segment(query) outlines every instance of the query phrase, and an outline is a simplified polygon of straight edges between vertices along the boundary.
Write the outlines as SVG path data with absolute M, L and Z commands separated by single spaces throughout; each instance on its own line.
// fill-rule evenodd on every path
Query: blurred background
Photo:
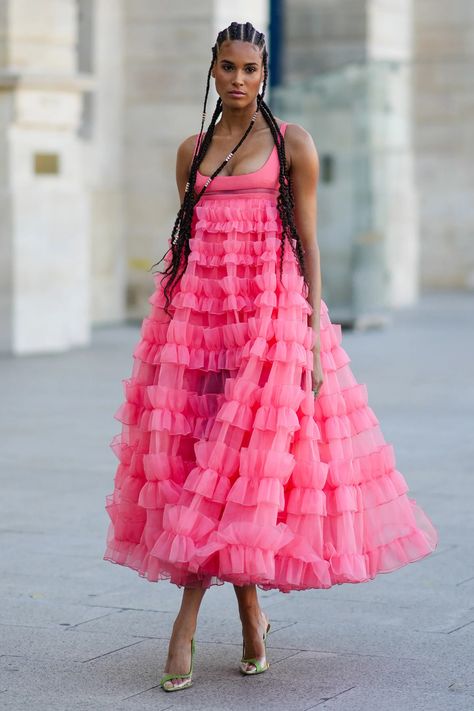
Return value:
M 185 137 L 199 130 L 207 72 L 217 32 L 233 21 L 250 21 L 268 37 L 270 75 L 266 100 L 280 119 L 301 124 L 312 134 L 320 155 L 318 238 L 322 256 L 323 294 L 334 321 L 359 325 L 384 321 L 392 309 L 416 304 L 422 290 L 474 290 L 474 159 L 474 4 L 469 0 L 260 0 L 245 1 L 191 0 L 0 0 L 0 351 L 17 354 L 58 352 L 90 344 L 92 328 L 144 317 L 153 285 L 150 267 L 163 256 L 179 206 L 175 178 L 176 148 Z M 212 92 L 207 122 L 218 95 Z

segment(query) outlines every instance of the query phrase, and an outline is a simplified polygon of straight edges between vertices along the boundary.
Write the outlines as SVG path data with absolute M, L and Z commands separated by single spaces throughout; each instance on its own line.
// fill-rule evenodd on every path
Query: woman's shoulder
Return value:
M 179 144 L 177 150 L 177 162 L 178 168 L 181 167 L 189 172 L 191 165 L 194 153 L 195 148 L 199 134 L 193 134 L 182 140 Z
M 291 165 L 306 159 L 311 158 L 318 160 L 317 155 L 317 149 L 313 137 L 309 131 L 299 124 L 287 122 L 287 126 L 285 130 L 285 143 L 290 170 Z
M 282 122 L 278 125 L 282 123 L 288 123 L 285 132 L 285 142 L 295 144 L 295 147 L 302 146 L 314 145 L 314 140 L 312 134 L 306 129 L 298 123 Z
M 199 135 L 198 133 L 190 135 L 183 140 L 181 142 L 178 146 L 178 151 L 185 152 L 193 151 Z

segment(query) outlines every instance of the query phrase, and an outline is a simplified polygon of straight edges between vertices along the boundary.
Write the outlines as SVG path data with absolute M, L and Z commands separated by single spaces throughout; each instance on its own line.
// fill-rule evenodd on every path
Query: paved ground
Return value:
M 261 592 L 261 600 L 273 623 L 268 644 L 271 670 L 254 678 L 241 677 L 236 669 L 242 645 L 233 586 L 214 587 L 205 594 L 199 622 L 194 687 L 168 695 L 157 686 L 165 659 L 169 634 L 181 593 L 167 582 L 150 583 L 129 569 L 101 560 L 108 521 L 104 508 L 105 494 L 111 491 L 116 459 L 107 445 L 119 425 L 111 416 L 122 400 L 121 381 L 131 369 L 131 351 L 138 338 L 138 325 L 96 330 L 91 348 L 55 356 L 7 358 L 0 361 L 1 413 L 1 517 L 0 706 L 8 711 L 139 710 L 214 710 L 279 709 L 345 711 L 461 711 L 474 709 L 474 622 L 473 509 L 474 295 L 426 295 L 415 309 L 396 312 L 389 328 L 367 332 L 344 332 L 343 343 L 358 381 L 368 385 L 370 403 L 379 417 L 386 439 L 394 444 L 399 468 L 407 479 L 412 494 L 430 516 L 441 534 L 438 550 L 428 558 L 364 584 L 293 593 Z

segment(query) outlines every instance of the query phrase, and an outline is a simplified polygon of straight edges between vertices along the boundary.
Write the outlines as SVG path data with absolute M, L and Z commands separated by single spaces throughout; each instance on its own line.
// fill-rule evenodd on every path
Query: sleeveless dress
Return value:
M 341 345 L 341 326 L 331 322 L 326 303 L 321 298 L 320 337 L 324 382 L 316 399 L 312 391 L 314 330 L 307 323 L 311 309 L 293 250 L 285 243 L 282 281 L 279 275 L 282 225 L 277 208 L 279 162 L 276 146 L 263 166 L 253 173 L 231 176 L 217 175 L 195 207 L 187 268 L 173 292 L 170 317 L 162 310 L 165 303 L 159 273 L 155 274 L 156 289 L 149 299 L 152 308 L 142 324 L 131 376 L 124 380 L 124 400 L 114 416 L 123 424 L 110 445 L 118 460 L 113 492 L 106 497 L 106 510 L 110 519 L 104 559 L 131 568 L 153 583 L 165 578 L 178 586 L 203 587 L 228 582 L 285 592 L 363 582 L 427 556 L 437 547 L 438 535 L 430 519 L 407 493 L 407 482 L 396 466 L 393 446 L 385 441 L 377 417 L 369 405 L 366 384 L 357 382 L 350 368 L 350 358 Z M 207 176 L 197 173 L 196 192 L 203 187 Z

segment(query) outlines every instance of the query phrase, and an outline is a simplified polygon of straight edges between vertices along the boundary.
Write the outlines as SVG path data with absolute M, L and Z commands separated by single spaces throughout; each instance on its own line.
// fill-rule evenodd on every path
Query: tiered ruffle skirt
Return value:
M 326 304 L 321 299 L 320 338 L 324 383 L 316 400 L 312 392 L 311 376 L 315 335 L 307 320 L 311 312 L 296 258 L 287 242 L 284 249 L 283 276 L 280 281 L 281 225 L 273 200 L 263 197 L 204 198 L 196 207 L 187 269 L 174 291 L 169 316 L 165 313 L 161 274 L 155 274 L 156 285 L 135 351 L 131 377 L 124 381 L 124 399 L 115 416 L 123 425 L 110 444 L 118 459 L 113 492 L 106 497 L 106 509 L 110 518 L 104 559 L 133 569 L 150 581 L 166 579 L 179 586 L 206 587 L 227 581 L 239 585 L 255 583 L 262 589 L 297 590 L 363 582 L 424 557 L 437 547 L 438 535 L 430 519 L 407 493 L 407 483 L 396 467 L 394 447 L 384 439 L 378 420 L 368 403 L 366 384 L 357 382 L 349 366 L 350 358 L 341 345 L 341 325 L 331 323 Z

